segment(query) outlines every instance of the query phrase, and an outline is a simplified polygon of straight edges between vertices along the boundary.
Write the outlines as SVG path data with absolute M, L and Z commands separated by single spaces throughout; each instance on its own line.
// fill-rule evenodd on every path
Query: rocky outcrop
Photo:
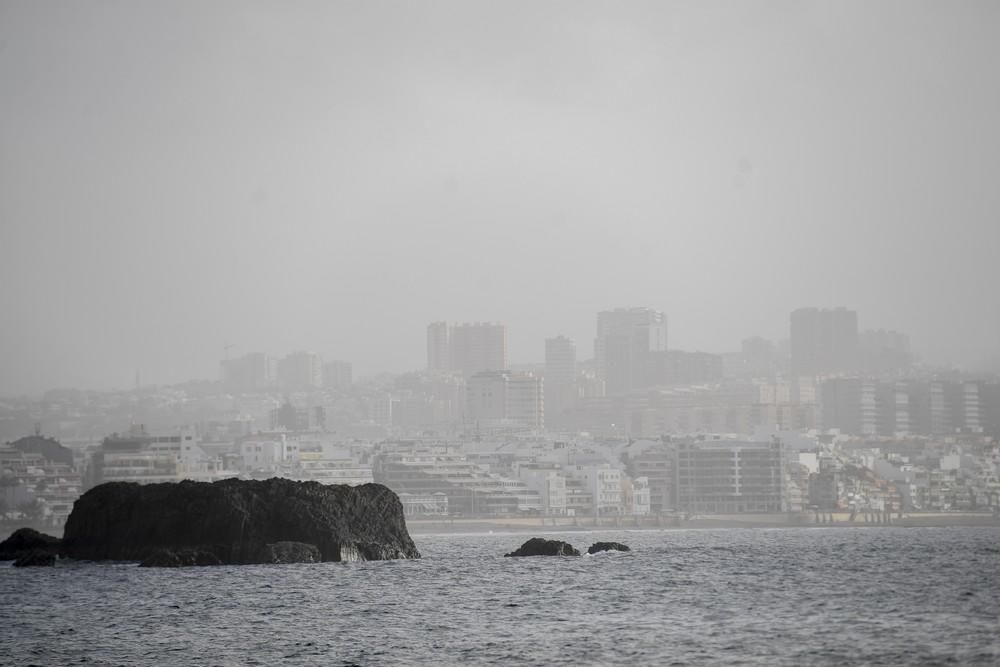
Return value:
M 278 564 L 305 563 L 321 562 L 322 558 L 318 548 L 314 545 L 290 541 L 283 541 L 263 546 L 260 562 Z M 341 555 L 343 560 L 344 553 L 342 548 Z M 366 560 L 377 560 L 373 558 Z
M 16 560 L 33 553 L 49 553 L 53 555 L 58 553 L 61 541 L 55 537 L 45 534 L 31 528 L 20 528 L 10 535 L 7 539 L 0 543 L 0 561 L 7 560 Z
M 150 566 L 178 561 L 182 564 L 208 564 L 213 558 L 222 564 L 362 560 L 421 557 L 406 529 L 402 506 L 396 494 L 383 485 L 369 484 L 355 487 L 278 479 L 255 481 L 230 479 L 211 483 L 185 482 L 144 485 L 122 482 L 105 483 L 86 492 L 76 502 L 65 527 L 61 553 L 67 557 L 89 560 L 145 560 Z
M 597 542 L 590 546 L 587 551 L 588 554 L 593 554 L 605 551 L 618 551 L 627 552 L 631 549 L 626 545 L 615 542 Z
M 553 540 L 548 540 L 541 538 L 532 538 L 524 543 L 516 551 L 505 554 L 505 557 L 553 556 L 581 556 L 580 552 L 571 545 L 563 541 Z
M 159 549 L 150 554 L 140 563 L 140 567 L 158 567 L 162 568 L 200 566 L 216 566 L 222 564 L 216 555 L 210 552 L 192 549 L 179 550 Z
M 15 560 L 13 564 L 16 567 L 55 566 L 57 555 L 50 550 L 37 549 L 24 553 Z

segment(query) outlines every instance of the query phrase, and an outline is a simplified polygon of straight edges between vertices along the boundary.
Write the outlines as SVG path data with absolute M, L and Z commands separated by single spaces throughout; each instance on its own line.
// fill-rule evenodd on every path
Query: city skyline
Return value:
M 993 27 L 1000 19 L 995 3 L 774 4 L 682 3 L 574 3 L 573 11 L 523 4 L 500 13 L 483 4 L 449 2 L 384 9 L 331 4 L 291 12 L 263 4 L 222 2 L 175 11 L 164 5 L 72 3 L 54 11 L 43 3 L 4 3 L 0 23 L 0 88 L 7 91 L 0 117 L 0 393 L 36 392 L 52 386 L 130 386 L 137 369 L 148 382 L 168 383 L 212 375 L 225 344 L 247 351 L 312 349 L 352 361 L 360 375 L 422 367 L 426 322 L 443 319 L 504 322 L 510 329 L 509 358 L 541 361 L 543 339 L 562 334 L 587 347 L 595 311 L 643 304 L 669 315 L 673 348 L 723 353 L 748 336 L 785 337 L 787 312 L 799 307 L 847 305 L 862 314 L 861 327 L 906 331 L 926 361 L 972 368 L 996 356 L 1000 326 L 992 286 L 1000 283 L 997 166 L 1000 149 L 1000 82 L 990 74 L 1000 54 Z
M 566 339 L 581 353 L 576 361 L 601 366 L 597 348 L 600 335 L 596 338 L 594 329 L 578 338 L 556 332 L 536 342 L 537 352 L 527 358 L 511 358 L 507 351 L 510 330 L 506 323 L 495 321 L 474 322 L 458 320 L 450 323 L 446 321 L 434 321 L 424 325 L 423 361 L 404 368 L 357 369 L 357 365 L 349 356 L 336 351 L 323 351 L 319 348 L 296 348 L 278 351 L 255 348 L 244 349 L 238 344 L 226 342 L 220 346 L 221 357 L 203 375 L 186 377 L 170 381 L 158 381 L 145 375 L 141 367 L 132 370 L 126 382 L 101 386 L 93 385 L 83 386 L 55 385 L 43 387 L 34 391 L 0 392 L 0 396 L 32 395 L 55 389 L 108 390 L 118 391 L 139 386 L 171 385 L 208 380 L 225 379 L 228 365 L 252 358 L 255 364 L 265 363 L 260 359 L 267 358 L 275 367 L 263 372 L 278 386 L 284 386 L 280 378 L 282 361 L 305 355 L 316 356 L 316 362 L 327 366 L 344 363 L 351 369 L 348 374 L 360 379 L 384 375 L 397 375 L 422 370 L 451 371 L 463 375 L 460 368 L 453 368 L 456 351 L 449 346 L 449 337 L 454 330 L 469 331 L 484 327 L 496 328 L 501 331 L 502 351 L 497 352 L 504 361 L 498 365 L 478 361 L 477 371 L 500 370 L 515 367 L 545 367 L 547 342 L 554 338 Z M 862 353 L 858 342 L 866 337 L 895 337 L 904 340 L 909 352 L 910 340 L 908 333 L 880 327 L 862 328 L 862 320 L 857 312 L 844 306 L 797 308 L 786 315 L 786 335 L 771 339 L 754 334 L 743 335 L 736 343 L 723 350 L 709 350 L 695 346 L 682 349 L 665 343 L 674 336 L 669 314 L 644 306 L 633 305 L 603 309 L 591 315 L 597 322 L 597 332 L 601 331 L 603 318 L 619 313 L 647 311 L 656 314 L 662 327 L 660 349 L 673 352 L 702 353 L 720 356 L 741 353 L 747 355 L 746 342 L 757 340 L 772 345 L 791 344 L 795 318 L 809 311 L 822 315 L 843 311 L 853 316 L 853 324 L 856 328 L 855 349 L 856 361 L 859 365 Z M 981 367 L 939 366 L 942 370 L 959 370 L 973 372 L 991 372 L 997 369 L 989 365 L 994 359 L 986 359 Z M 789 351 L 791 364 L 784 375 L 793 378 L 796 352 L 793 344 Z M 321 372 L 312 383 L 298 384 L 318 388 L 324 385 Z M 864 372 L 860 365 L 842 367 L 839 371 Z M 445 366 L 434 365 L 441 359 L 432 362 L 432 355 L 445 355 Z M 817 375 L 819 368 L 804 369 L 801 375 Z M 640 360 L 636 372 L 645 368 L 650 360 Z M 662 368 L 649 368 L 650 373 L 664 372 Z M 443 342 L 435 338 L 444 333 Z M 412 348 L 413 340 L 406 339 Z M 442 344 L 442 349 L 431 349 Z
M 13 664 L 602 664 L 995 664 L 1000 653 L 1000 567 L 1000 122 L 1000 0 L 539 0 L 289 0 L 0 0 L 0 539 L 0 643 Z

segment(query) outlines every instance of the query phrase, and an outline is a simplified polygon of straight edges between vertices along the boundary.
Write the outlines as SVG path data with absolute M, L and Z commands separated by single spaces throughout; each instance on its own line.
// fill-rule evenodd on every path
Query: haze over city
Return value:
M 666 312 L 670 347 L 727 353 L 750 335 L 787 339 L 790 311 L 803 306 L 856 308 L 862 327 L 905 331 L 923 361 L 975 370 L 996 360 L 1000 326 L 995 287 L 1000 281 L 1000 150 L 999 5 L 993 2 L 769 3 L 294 3 L 61 3 L 2 2 L 0 11 L 0 394 L 36 393 L 52 387 L 110 388 L 152 383 L 216 378 L 223 355 L 303 349 L 354 362 L 355 376 L 425 367 L 425 325 L 436 320 L 504 322 L 512 363 L 542 361 L 545 338 L 562 334 L 576 340 L 581 360 L 592 356 L 596 312 L 622 306 L 648 306 Z
M 1000 665 L 1000 1 L 900 0 L 0 0 L 0 663 L 43 665 L 609 665 Z

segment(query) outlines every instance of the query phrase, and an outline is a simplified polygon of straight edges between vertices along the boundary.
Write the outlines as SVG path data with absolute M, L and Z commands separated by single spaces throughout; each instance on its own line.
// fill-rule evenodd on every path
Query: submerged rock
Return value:
M 505 557 L 551 556 L 580 556 L 580 552 L 571 545 L 563 541 L 553 540 L 547 540 L 543 538 L 532 538 L 525 542 L 520 548 L 513 552 L 505 554 Z
M 368 484 L 355 487 L 276 479 L 257 481 L 229 479 L 211 483 L 189 481 L 143 485 L 125 482 L 104 483 L 86 492 L 76 502 L 65 527 L 61 553 L 72 558 L 91 560 L 147 560 L 160 550 L 177 553 L 181 561 L 183 552 L 209 554 L 223 564 L 286 562 L 307 557 L 322 561 L 366 560 L 421 557 L 406 529 L 402 506 L 396 494 L 381 484 Z
M 202 566 L 215 566 L 223 564 L 215 554 L 207 551 L 195 550 L 184 550 L 174 551 L 166 549 L 158 549 L 152 553 L 140 563 L 140 567 L 179 567 Z
M 55 555 L 59 550 L 60 542 L 58 538 L 45 534 L 31 528 L 20 528 L 10 535 L 7 539 L 0 543 L 0 561 L 7 560 L 15 560 L 36 552 L 43 552 Z
M 53 551 L 44 549 L 37 549 L 31 551 L 22 553 L 13 563 L 14 567 L 54 566 L 56 561 L 56 555 Z
M 615 542 L 597 542 L 590 546 L 587 551 L 588 554 L 592 554 L 604 551 L 618 551 L 627 552 L 631 549 L 626 545 Z

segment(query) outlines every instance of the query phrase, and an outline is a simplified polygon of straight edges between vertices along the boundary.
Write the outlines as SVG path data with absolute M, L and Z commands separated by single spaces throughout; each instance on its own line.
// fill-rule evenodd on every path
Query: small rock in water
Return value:
M 520 548 L 513 552 L 505 554 L 505 557 L 551 556 L 580 556 L 580 552 L 571 545 L 563 541 L 553 540 L 547 540 L 543 538 L 532 538 L 524 543 Z
M 590 546 L 587 551 L 588 554 L 593 554 L 604 551 L 621 551 L 626 552 L 631 550 L 627 545 L 615 542 L 597 542 Z

